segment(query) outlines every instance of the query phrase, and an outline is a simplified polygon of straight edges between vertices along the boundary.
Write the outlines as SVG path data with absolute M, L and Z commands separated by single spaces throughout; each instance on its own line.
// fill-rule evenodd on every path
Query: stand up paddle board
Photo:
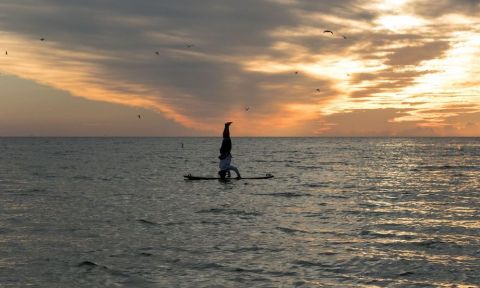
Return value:
M 187 180 L 245 180 L 264 179 L 269 179 L 274 177 L 274 176 L 270 174 L 266 174 L 265 176 L 254 177 L 250 177 L 234 178 L 235 177 L 227 178 L 223 179 L 219 177 L 209 177 L 193 176 L 190 174 L 186 175 L 184 175 L 186 181 Z

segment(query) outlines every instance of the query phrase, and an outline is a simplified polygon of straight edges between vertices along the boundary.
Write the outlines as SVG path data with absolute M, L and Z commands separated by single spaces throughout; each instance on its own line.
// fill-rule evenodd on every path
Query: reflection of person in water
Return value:
M 232 147 L 229 128 L 232 122 L 227 122 L 224 127 L 222 144 L 220 150 L 220 155 L 219 157 L 220 161 L 219 165 L 220 171 L 218 172 L 221 178 L 221 179 L 225 179 L 227 175 L 230 177 L 230 170 L 236 171 L 237 179 L 241 178 L 239 171 L 237 168 L 231 165 L 231 159 L 232 157 L 230 152 Z

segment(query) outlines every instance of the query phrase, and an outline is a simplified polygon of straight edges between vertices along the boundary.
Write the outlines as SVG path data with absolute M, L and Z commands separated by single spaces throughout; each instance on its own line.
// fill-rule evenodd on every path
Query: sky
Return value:
M 315 0 L 134 0 L 0 0 L 0 136 L 219 136 L 225 121 L 233 121 L 232 136 L 480 136 L 480 0 Z

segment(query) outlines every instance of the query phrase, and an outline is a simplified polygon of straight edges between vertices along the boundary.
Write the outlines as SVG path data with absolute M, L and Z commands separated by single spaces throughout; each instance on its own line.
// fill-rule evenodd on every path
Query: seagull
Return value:
M 324 30 L 323 33 L 331 33 L 333 35 L 335 34 L 330 30 Z

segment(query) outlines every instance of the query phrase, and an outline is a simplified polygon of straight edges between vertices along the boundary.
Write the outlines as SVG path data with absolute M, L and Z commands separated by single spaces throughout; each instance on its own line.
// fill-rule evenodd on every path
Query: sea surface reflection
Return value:
M 276 177 L 268 180 L 214 181 L 184 181 L 183 174 L 211 176 L 216 174 L 219 138 L 0 138 L 0 287 L 7 287 L 298 287 L 455 287 L 479 287 L 480 281 L 480 138 L 233 138 L 234 161 L 244 176 L 257 176 L 272 173 Z

